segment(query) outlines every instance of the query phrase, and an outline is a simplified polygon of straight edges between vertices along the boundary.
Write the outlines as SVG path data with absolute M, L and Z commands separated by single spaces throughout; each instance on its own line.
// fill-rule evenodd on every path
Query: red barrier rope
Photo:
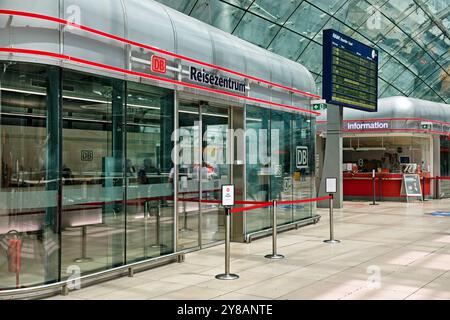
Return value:
M 277 204 L 291 204 L 304 203 L 313 202 L 317 202 L 333 198 L 330 196 L 326 196 L 324 197 L 308 199 L 297 200 L 287 201 L 278 201 Z

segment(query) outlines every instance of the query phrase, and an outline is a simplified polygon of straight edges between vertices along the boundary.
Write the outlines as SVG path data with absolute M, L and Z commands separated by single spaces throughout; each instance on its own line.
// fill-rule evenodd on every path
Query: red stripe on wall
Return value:
M 314 115 L 320 115 L 320 113 L 293 106 L 281 104 L 247 96 L 243 96 L 229 92 L 188 83 L 156 76 L 134 71 L 127 70 L 120 68 L 86 60 L 70 56 L 45 51 L 16 48 L 0 48 L 0 52 L 15 53 L 43 56 L 65 60 L 71 61 L 108 70 L 116 72 L 150 79 L 169 83 L 213 93 L 225 95 L 249 101 L 261 103 L 268 105 L 290 109 L 297 111 Z
M 14 15 L 49 21 L 73 27 L 107 38 L 127 44 L 143 48 L 166 55 L 176 58 L 212 68 L 259 82 L 276 87 L 295 93 L 314 98 L 321 99 L 321 97 L 317 95 L 279 84 L 255 77 L 239 72 L 212 64 L 164 50 L 137 42 L 126 39 L 92 28 L 70 22 L 66 20 L 45 15 L 21 11 L 0 9 L 0 14 L 7 15 Z

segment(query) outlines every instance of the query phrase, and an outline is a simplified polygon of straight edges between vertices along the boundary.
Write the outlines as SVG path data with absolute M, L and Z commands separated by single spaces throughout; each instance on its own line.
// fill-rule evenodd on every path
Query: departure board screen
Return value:
M 377 112 L 378 90 L 378 51 L 362 43 L 331 29 L 323 30 L 323 97 L 327 103 L 372 112 Z

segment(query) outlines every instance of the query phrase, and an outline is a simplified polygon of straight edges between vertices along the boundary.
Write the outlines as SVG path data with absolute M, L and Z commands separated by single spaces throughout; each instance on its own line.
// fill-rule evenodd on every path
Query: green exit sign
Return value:
M 327 109 L 327 108 L 326 104 L 316 104 L 318 105 L 313 105 L 313 109 L 314 111 L 318 111 Z

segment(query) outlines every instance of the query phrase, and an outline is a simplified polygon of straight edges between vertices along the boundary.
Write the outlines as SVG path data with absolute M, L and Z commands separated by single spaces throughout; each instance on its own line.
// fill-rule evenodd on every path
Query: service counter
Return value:
M 344 200 L 372 200 L 373 194 L 373 190 L 372 173 L 355 173 L 347 172 L 343 174 L 343 186 Z M 403 181 L 403 174 L 399 173 L 376 173 L 375 180 L 376 201 L 404 201 L 407 197 L 400 194 Z M 426 179 L 432 176 L 428 173 L 419 174 L 421 181 L 421 187 L 425 192 L 425 197 L 431 197 L 431 179 Z

